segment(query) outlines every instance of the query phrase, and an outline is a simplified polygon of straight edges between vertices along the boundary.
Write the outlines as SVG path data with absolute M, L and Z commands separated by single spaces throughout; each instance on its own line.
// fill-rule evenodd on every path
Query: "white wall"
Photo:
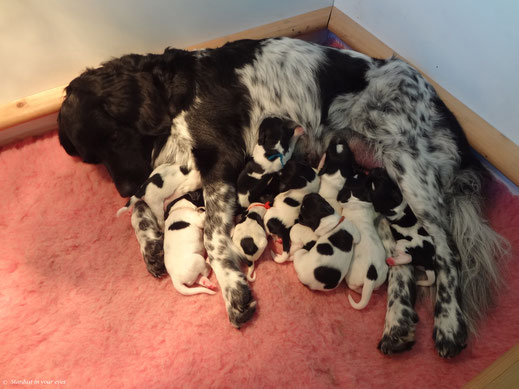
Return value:
M 141 53 L 162 51 L 166 46 L 183 47 L 332 5 L 333 0 L 0 0 L 0 104 L 67 83 L 88 66 L 95 66 L 111 57 L 133 52 Z
M 334 5 L 376 36 L 393 49 L 425 72 L 456 97 L 517 144 L 519 143 L 519 86 L 519 2 L 515 0 L 442 0 L 427 1 L 405 0 L 336 0 Z

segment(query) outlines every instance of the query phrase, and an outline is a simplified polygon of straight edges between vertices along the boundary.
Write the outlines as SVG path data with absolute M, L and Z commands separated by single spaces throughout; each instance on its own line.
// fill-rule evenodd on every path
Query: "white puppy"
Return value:
M 190 295 L 201 293 L 214 294 L 215 287 L 207 277 L 211 270 L 204 257 L 205 251 L 203 243 L 203 230 L 205 218 L 205 213 L 195 204 L 196 200 L 191 197 L 191 192 L 172 202 L 168 207 L 169 214 L 165 223 L 166 227 L 164 235 L 164 264 L 172 280 L 174 286 L 181 294 Z M 188 288 L 195 283 L 202 285 L 201 287 Z
M 147 180 L 141 185 L 134 196 L 132 196 L 125 206 L 118 210 L 117 216 L 128 210 L 139 200 L 144 200 L 151 209 L 157 220 L 157 222 L 161 229 L 164 228 L 164 200 L 170 197 L 177 198 L 191 191 L 201 188 L 201 180 L 199 171 L 175 164 L 163 164 L 154 169 Z
M 349 294 L 348 298 L 351 306 L 356 309 L 364 309 L 369 301 L 373 290 L 381 286 L 387 278 L 388 268 L 385 261 L 386 257 L 386 252 L 375 228 L 374 221 L 376 217 L 376 213 L 372 204 L 369 200 L 369 196 L 367 188 L 367 177 L 362 173 L 357 173 L 352 177 L 348 177 L 345 185 L 339 194 L 339 200 L 343 208 L 342 215 L 355 224 L 360 234 L 360 240 L 355 248 L 353 259 L 345 279 L 350 289 L 362 294 L 360 302 L 356 303 Z
M 262 254 L 268 243 L 264 225 L 263 218 L 269 206 L 268 204 L 258 203 L 252 203 L 248 208 L 247 212 L 243 219 L 235 227 L 232 233 L 232 240 L 238 251 L 246 258 L 248 267 L 247 278 L 250 281 L 255 281 L 256 277 L 254 270 L 255 262 Z
M 359 242 L 360 236 L 355 226 L 335 212 L 332 206 L 322 197 L 318 193 L 307 194 L 303 200 L 298 224 L 294 225 L 290 233 L 292 243 L 291 251 L 295 269 L 300 281 L 312 290 L 329 291 L 337 287 L 347 274 L 354 250 L 353 245 Z

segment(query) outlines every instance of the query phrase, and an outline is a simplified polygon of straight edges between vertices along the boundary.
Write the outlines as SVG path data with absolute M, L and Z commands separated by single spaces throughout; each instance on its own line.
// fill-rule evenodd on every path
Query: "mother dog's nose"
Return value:
M 130 182 L 118 182 L 120 183 L 116 183 L 116 188 L 119 193 L 122 197 L 129 197 L 133 195 L 136 191 L 137 189 L 137 185 Z

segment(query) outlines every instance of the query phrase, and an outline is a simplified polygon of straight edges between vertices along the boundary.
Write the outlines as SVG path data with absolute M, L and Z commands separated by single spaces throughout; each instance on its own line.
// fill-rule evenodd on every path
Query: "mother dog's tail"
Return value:
M 488 309 L 492 307 L 497 290 L 502 282 L 498 263 L 498 259 L 506 257 L 509 247 L 508 242 L 491 228 L 483 215 L 483 207 L 482 186 L 487 179 L 488 174 L 478 161 L 474 159 L 470 167 L 463 168 L 455 174 L 448 188 L 447 199 L 449 206 L 449 227 L 453 240 L 457 247 L 461 260 L 460 279 L 463 307 L 466 316 L 468 329 L 475 334 L 476 325 Z

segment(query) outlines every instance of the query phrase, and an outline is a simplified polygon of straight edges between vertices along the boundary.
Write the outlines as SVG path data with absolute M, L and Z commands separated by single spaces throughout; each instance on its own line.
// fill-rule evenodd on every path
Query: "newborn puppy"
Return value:
M 276 186 L 276 178 L 274 174 L 283 168 L 292 155 L 297 141 L 304 132 L 302 128 L 291 121 L 273 117 L 264 119 L 259 128 L 258 144 L 254 147 L 253 156 L 246 164 L 244 170 L 240 173 L 237 183 L 238 202 L 243 209 L 247 208 L 252 202 L 265 202 L 272 199 L 266 200 L 260 196 L 272 191 L 268 189 L 269 185 Z
M 270 205 L 261 203 L 252 203 L 248 208 L 247 212 L 244 217 L 235 227 L 232 233 L 232 239 L 238 251 L 247 261 L 248 268 L 247 277 L 248 281 L 255 281 L 256 277 L 254 273 L 254 268 L 255 262 L 262 254 L 268 243 L 264 225 L 263 218 Z
M 164 238 L 163 233 L 159 230 L 156 219 L 148 205 L 144 201 L 140 200 L 135 203 L 131 218 L 131 223 L 140 246 L 140 250 L 148 271 L 155 277 L 160 277 L 166 273 L 166 269 L 164 263 L 164 254 L 163 250 L 164 242 Z
M 253 150 L 253 158 L 263 169 L 267 173 L 274 173 L 280 171 L 286 164 L 292 155 L 297 141 L 304 132 L 303 128 L 290 120 L 285 120 L 275 117 L 270 117 L 263 120 L 259 128 L 258 139 L 258 143 Z
M 309 193 L 317 192 L 319 188 L 319 178 L 313 168 L 309 166 L 293 160 L 290 160 L 282 171 L 280 177 L 280 189 L 282 192 L 275 197 L 272 208 L 268 209 L 265 215 L 264 220 L 267 230 L 270 235 L 274 235 L 281 239 L 282 243 L 282 248 L 279 253 L 272 253 L 273 258 L 276 262 L 281 263 L 287 260 L 289 256 L 290 242 L 290 230 L 295 223 L 299 215 L 301 203 L 305 195 Z
M 435 280 L 435 273 L 434 269 L 436 252 L 434 244 L 432 239 L 423 226 L 418 220 L 404 199 L 398 187 L 391 179 L 385 170 L 381 168 L 376 168 L 371 171 L 368 178 L 369 182 L 368 187 L 375 210 L 385 216 L 389 222 L 391 231 L 396 243 L 396 247 L 394 255 L 386 260 L 389 265 L 396 265 L 410 263 L 422 270 L 426 272 L 427 280 L 419 280 L 415 283 L 420 286 L 430 286 L 434 284 Z
M 164 262 L 167 270 L 177 291 L 185 295 L 191 295 L 201 293 L 214 294 L 215 287 L 207 278 L 211 269 L 204 259 L 205 249 L 203 243 L 203 230 L 205 218 L 205 213 L 196 203 L 197 194 L 194 200 L 189 192 L 184 196 L 174 201 L 168 206 L 165 224 L 164 243 Z M 197 287 L 188 287 L 196 283 L 203 286 Z
M 374 223 L 376 216 L 375 210 L 369 198 L 369 193 L 366 187 L 367 183 L 367 177 L 361 171 L 347 178 L 345 186 L 339 193 L 339 201 L 343 208 L 342 215 L 355 224 L 360 234 L 360 240 L 355 248 L 352 262 L 345 278 L 349 288 L 363 295 L 357 304 L 350 295 L 348 296 L 351 306 L 356 309 L 364 309 L 369 301 L 373 290 L 381 286 L 387 278 L 388 268 L 385 261 L 386 253 L 384 247 L 377 233 Z
M 345 186 L 346 178 L 353 175 L 354 163 L 354 156 L 345 140 L 335 138 L 330 142 L 322 161 L 322 166 L 319 170 L 319 176 L 321 180 L 319 194 L 333 207 L 336 212 L 340 214 L 342 209 L 338 200 L 338 193 Z
M 349 268 L 353 253 L 353 245 L 359 242 L 360 236 L 356 227 L 350 222 L 341 217 L 323 197 L 316 193 L 305 195 L 301 207 L 298 224 L 294 225 L 290 232 L 290 236 L 292 243 L 291 252 L 293 256 L 294 266 L 299 279 L 304 284 L 313 290 L 328 291 L 336 288 L 346 275 Z
M 181 196 L 188 192 L 201 188 L 201 180 L 199 171 L 175 164 L 163 164 L 154 169 L 149 177 L 140 187 L 134 196 L 132 196 L 125 206 L 118 210 L 117 215 L 118 216 L 129 209 L 139 200 L 144 200 L 151 209 L 156 218 L 161 230 L 164 228 L 164 200 L 173 195 L 177 197 Z

